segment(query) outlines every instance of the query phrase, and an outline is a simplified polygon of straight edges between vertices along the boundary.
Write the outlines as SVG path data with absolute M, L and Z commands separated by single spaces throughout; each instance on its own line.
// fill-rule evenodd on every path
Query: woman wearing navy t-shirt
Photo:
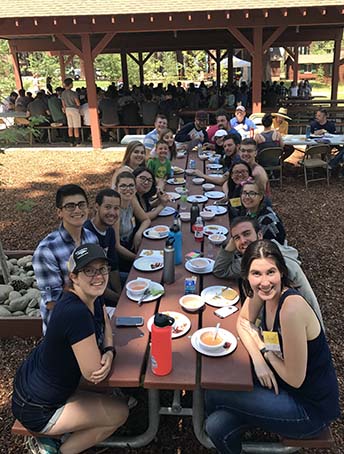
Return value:
M 92 383 L 98 383 L 105 379 L 111 370 L 114 352 L 110 322 L 101 298 L 107 285 L 109 269 L 108 260 L 104 251 L 98 244 L 84 244 L 75 249 L 69 261 L 71 288 L 65 292 L 55 307 L 44 338 L 19 368 L 15 377 L 12 404 L 13 415 L 29 430 L 45 435 L 36 439 L 29 439 L 34 452 L 54 454 L 59 453 L 79 453 L 107 438 L 126 421 L 128 414 L 127 406 L 122 402 L 110 396 L 91 392 L 82 392 L 77 390 L 81 376 Z M 61 435 L 71 433 L 62 444 L 59 440 L 48 437 Z

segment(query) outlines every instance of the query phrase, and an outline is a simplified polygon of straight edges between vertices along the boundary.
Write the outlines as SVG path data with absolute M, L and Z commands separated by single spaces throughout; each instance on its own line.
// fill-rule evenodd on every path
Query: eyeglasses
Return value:
M 249 174 L 248 170 L 244 170 L 240 171 L 234 171 L 233 170 L 232 175 L 235 175 L 236 176 Z
M 65 209 L 67 210 L 65 211 L 74 212 L 78 206 L 79 210 L 84 210 L 86 209 L 88 205 L 86 201 L 81 201 L 77 203 L 69 202 L 71 203 L 67 203 L 60 208 Z
M 243 197 L 254 198 L 259 195 L 259 193 L 254 191 L 243 191 L 242 194 Z
M 131 190 L 131 191 L 135 189 L 135 184 L 131 184 L 125 185 L 127 184 L 122 184 L 118 186 L 119 189 L 123 191 L 127 190 Z
M 81 270 L 80 271 L 84 273 L 87 277 L 94 277 L 99 274 L 100 275 L 106 275 L 110 273 L 111 267 L 107 265 L 105 265 L 99 268 L 90 267 L 86 267 Z
M 153 183 L 153 179 L 148 177 L 142 176 L 137 177 L 139 178 L 142 183 L 151 183 L 151 184 Z

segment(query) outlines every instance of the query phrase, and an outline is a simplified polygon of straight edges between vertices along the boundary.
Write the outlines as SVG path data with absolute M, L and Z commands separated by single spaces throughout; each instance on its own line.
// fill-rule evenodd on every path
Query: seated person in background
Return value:
M 246 110 L 244 106 L 240 105 L 236 107 L 235 113 L 235 117 L 230 120 L 230 124 L 232 128 L 233 128 L 241 135 L 242 139 L 249 138 L 251 135 L 251 129 L 252 131 L 257 128 L 254 122 L 248 118 L 247 118 L 246 114 Z
M 41 296 L 40 309 L 43 322 L 43 332 L 44 334 L 57 300 L 59 299 L 68 280 L 68 275 L 67 262 L 72 252 L 76 247 L 85 243 L 98 243 L 97 236 L 82 226 L 87 219 L 88 213 L 88 201 L 86 193 L 80 186 L 73 184 L 69 184 L 60 187 L 56 194 L 56 205 L 58 218 L 62 221 L 59 228 L 45 237 L 39 244 L 34 253 L 32 261 L 38 287 L 41 292 Z
M 15 417 L 29 430 L 44 435 L 34 440 L 36 447 L 31 452 L 55 454 L 62 453 L 80 453 L 110 436 L 117 428 L 124 424 L 128 416 L 128 407 L 113 396 L 90 391 L 77 391 L 81 377 L 95 384 L 104 380 L 110 373 L 114 356 L 114 351 L 111 325 L 102 301 L 102 296 L 107 286 L 109 269 L 108 260 L 103 249 L 98 245 L 86 243 L 75 249 L 68 263 L 68 288 L 60 296 L 44 338 L 21 365 L 16 374 L 12 399 L 12 410 Z M 63 442 L 52 437 L 67 434 Z M 29 446 L 33 448 L 33 440 L 29 439 Z
M 261 228 L 262 234 L 264 239 L 276 240 L 283 245 L 285 241 L 286 237 L 284 226 L 281 220 L 271 207 L 266 204 L 264 193 L 264 188 L 259 181 L 255 181 L 250 178 L 245 182 L 242 182 L 241 201 L 241 207 L 235 208 L 228 206 L 228 212 L 231 223 L 236 216 L 248 216 L 257 219 L 258 222 Z
M 252 171 L 252 175 L 257 182 L 259 181 L 261 185 L 265 188 L 265 195 L 271 199 L 271 194 L 269 181 L 265 169 L 256 162 L 257 150 L 257 145 L 254 139 L 249 138 L 243 140 L 241 144 L 239 149 L 239 153 L 240 159 L 247 162 L 250 166 Z
M 154 148 L 159 139 L 158 136 L 160 131 L 167 128 L 168 126 L 168 121 L 165 115 L 161 114 L 157 114 L 154 124 L 155 128 L 147 134 L 144 138 L 143 143 L 147 153 L 148 156 L 150 152 L 153 148 Z
M 336 132 L 335 122 L 328 120 L 328 114 L 326 109 L 322 108 L 319 108 L 316 113 L 315 120 L 311 122 L 310 126 L 311 128 L 311 133 L 317 135 L 322 135 L 326 133 L 335 134 Z
M 231 224 L 231 237 L 227 243 L 221 247 L 215 261 L 213 273 L 216 277 L 226 279 L 240 279 L 240 274 L 242 257 L 249 245 L 254 241 L 263 239 L 261 229 L 256 219 L 248 217 L 236 217 Z M 275 240 L 270 240 L 277 245 L 285 261 L 288 271 L 289 277 L 293 284 L 293 287 L 297 289 L 303 297 L 315 312 L 324 329 L 323 320 L 319 304 L 306 276 L 303 271 L 300 265 L 301 263 L 298 258 L 298 251 L 293 247 L 286 245 L 282 245 Z
M 197 111 L 195 115 L 195 120 L 186 124 L 176 133 L 175 138 L 176 142 L 188 143 L 190 150 L 194 146 L 200 143 L 203 145 L 208 144 L 209 141 L 208 136 L 206 129 L 208 121 L 208 114 L 204 111 Z
M 237 320 L 237 329 L 241 340 L 248 352 L 254 368 L 254 391 L 237 392 L 213 390 L 206 391 L 206 409 L 208 416 L 206 423 L 206 431 L 220 453 L 240 454 L 242 450 L 241 435 L 242 430 L 259 427 L 266 431 L 274 432 L 284 437 L 302 439 L 313 438 L 323 431 L 326 426 L 340 415 L 338 384 L 329 348 L 321 325 L 315 313 L 298 291 L 293 288 L 285 261 L 278 247 L 272 241 L 261 240 L 250 243 L 242 259 L 241 270 L 245 292 L 247 297 Z M 261 315 L 261 328 L 255 326 Z M 269 342 L 267 334 L 275 339 Z
M 135 178 L 132 172 L 124 171 L 117 176 L 115 187 L 121 198 L 121 202 L 119 218 L 114 226 L 117 239 L 121 240 L 116 242 L 116 249 L 120 257 L 120 261 L 119 268 L 121 272 L 127 272 L 130 270 L 132 263 L 135 259 L 142 240 L 143 231 L 147 229 L 151 223 L 150 219 L 140 205 L 136 197 L 136 183 Z
M 169 149 L 168 143 L 161 139 L 156 143 L 156 157 L 148 159 L 147 167 L 151 170 L 158 181 L 158 186 L 162 188 L 164 187 L 165 180 L 171 175 L 171 161 L 168 159 Z
M 135 169 L 133 173 L 136 179 L 136 196 L 141 207 L 146 213 L 150 220 L 154 220 L 165 207 L 169 201 L 169 197 L 166 193 L 161 190 L 157 190 L 156 180 L 154 174 L 150 169 L 144 167 L 140 167 Z
M 287 109 L 282 107 L 275 113 L 271 114 L 273 118 L 272 128 L 279 132 L 282 136 L 288 134 L 288 129 L 289 125 L 287 121 L 285 120 L 292 120 L 287 114 Z
M 226 199 L 232 208 L 237 208 L 241 206 L 241 197 L 242 183 L 252 177 L 252 171 L 250 167 L 247 162 L 239 160 L 233 164 L 229 172 L 228 179 L 223 186 L 223 190 L 227 195 Z
M 28 104 L 33 100 L 24 93 L 26 93 L 24 89 L 20 89 L 18 93 L 19 93 L 19 96 L 16 98 L 15 103 L 15 111 L 18 112 L 22 112 L 26 113 Z
M 214 137 L 216 132 L 220 130 L 224 130 L 227 134 L 240 134 L 235 130 L 237 129 L 232 128 L 230 124 L 229 114 L 226 111 L 220 110 L 216 112 L 216 124 L 214 125 L 209 126 L 207 130 L 209 140 L 211 144 L 215 143 Z
M 123 171 L 127 171 L 131 172 L 137 168 L 145 165 L 146 157 L 146 153 L 144 145 L 139 141 L 135 140 L 130 142 L 127 146 L 122 162 L 119 168 L 117 168 L 112 177 L 111 182 L 111 188 L 115 187 L 116 180 L 118 175 Z
M 221 163 L 223 166 L 223 174 L 216 176 L 210 176 L 204 173 L 199 170 L 195 170 L 193 174 L 200 177 L 204 178 L 208 182 L 219 185 L 225 185 L 228 179 L 229 170 L 234 163 L 240 160 L 239 153 L 239 148 L 241 139 L 238 134 L 227 134 L 223 139 L 223 144 L 224 154 L 222 158 Z
M 265 149 L 273 147 L 279 147 L 283 146 L 282 137 L 280 133 L 272 128 L 273 118 L 271 114 L 265 114 L 262 120 L 262 125 L 264 126 L 264 130 L 261 132 L 256 134 L 254 138 L 257 144 L 258 153 Z
M 177 154 L 177 149 L 176 144 L 174 139 L 174 135 L 172 130 L 168 128 L 159 131 L 158 140 L 163 140 L 167 143 L 169 148 L 168 159 L 172 161 L 172 160 L 176 158 Z M 157 157 L 156 149 L 155 147 L 151 150 L 150 155 L 150 157 L 153 158 Z
M 113 227 L 119 216 L 120 204 L 120 195 L 115 191 L 111 189 L 103 189 L 96 195 L 95 204 L 95 214 L 93 218 L 89 219 L 84 223 L 84 227 L 94 233 L 97 237 L 100 245 L 104 250 L 108 258 L 111 269 L 109 277 L 108 285 L 104 294 L 105 302 L 106 306 L 116 306 L 118 300 L 121 292 L 121 284 L 119 272 L 119 262 L 116 247 L 116 239 Z

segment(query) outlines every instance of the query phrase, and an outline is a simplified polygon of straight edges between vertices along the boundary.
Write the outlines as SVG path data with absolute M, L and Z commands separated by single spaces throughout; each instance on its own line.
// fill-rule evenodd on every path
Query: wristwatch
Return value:
M 112 351 L 114 358 L 116 354 L 116 351 L 114 347 L 112 346 L 106 346 L 108 347 L 104 347 L 102 350 L 102 354 L 106 354 L 105 353 L 110 351 L 111 353 Z
M 260 349 L 260 353 L 264 356 L 265 354 L 266 352 L 267 354 L 268 350 L 266 347 L 264 347 Z

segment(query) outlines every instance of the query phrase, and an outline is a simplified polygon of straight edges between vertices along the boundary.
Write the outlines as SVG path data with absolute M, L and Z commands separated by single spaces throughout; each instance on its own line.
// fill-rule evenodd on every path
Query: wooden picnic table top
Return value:
M 138 307 L 136 302 L 130 300 L 123 289 L 112 323 L 117 354 L 113 369 L 108 378 L 102 385 L 113 387 L 137 387 L 143 384 L 144 388 L 169 389 L 195 389 L 200 383 L 202 387 L 207 388 L 242 390 L 248 390 L 252 388 L 252 381 L 249 357 L 239 340 L 237 348 L 231 355 L 219 358 L 212 358 L 206 357 L 196 352 L 191 345 L 190 336 L 202 326 L 213 326 L 219 319 L 213 313 L 215 308 L 206 305 L 203 312 L 190 313 L 183 310 L 179 304 L 179 299 L 184 293 L 184 279 L 192 274 L 186 271 L 184 263 L 175 267 L 175 283 L 165 286 L 165 293 L 161 298 L 149 303 L 145 303 Z M 171 373 L 163 377 L 154 375 L 151 370 L 149 354 L 150 333 L 147 327 L 147 321 L 158 311 L 176 311 L 184 314 L 191 320 L 191 327 L 187 335 L 172 340 L 173 362 L 173 369 Z M 143 316 L 145 321 L 144 326 L 135 328 L 119 328 L 115 326 L 115 317 L 129 315 Z M 200 244 L 196 243 L 190 231 L 190 223 L 182 222 L 183 242 L 183 257 L 187 253 L 200 248 Z M 141 272 L 132 267 L 127 281 L 143 276 L 158 282 L 162 282 L 162 270 L 146 273 Z M 193 158 L 196 162 L 196 167 L 204 172 L 207 164 L 197 158 L 197 153 L 191 152 L 188 157 L 177 159 L 172 164 L 185 169 L 189 160 Z M 210 274 L 208 275 L 199 275 L 197 281 L 197 293 L 209 285 L 220 285 L 223 281 Z M 141 244 L 141 249 L 163 249 L 166 240 L 151 240 L 144 237 Z M 192 176 L 185 176 L 188 195 L 203 194 L 202 186 L 192 183 Z M 236 326 L 237 312 L 221 322 L 221 326 L 229 330 L 236 336 Z M 173 218 L 169 216 L 156 218 L 151 225 L 165 224 L 172 225 Z M 205 223 L 228 225 L 228 215 L 223 215 Z M 176 186 L 166 184 L 166 192 L 175 192 Z M 203 242 L 205 256 L 207 256 L 208 239 Z M 209 200 L 206 204 L 213 204 L 215 200 Z M 237 283 L 231 283 L 236 289 Z M 200 204 L 201 211 L 204 204 Z M 176 206 L 178 201 L 171 205 Z M 215 189 L 220 190 L 220 186 Z M 201 364 L 201 374 L 199 369 Z

